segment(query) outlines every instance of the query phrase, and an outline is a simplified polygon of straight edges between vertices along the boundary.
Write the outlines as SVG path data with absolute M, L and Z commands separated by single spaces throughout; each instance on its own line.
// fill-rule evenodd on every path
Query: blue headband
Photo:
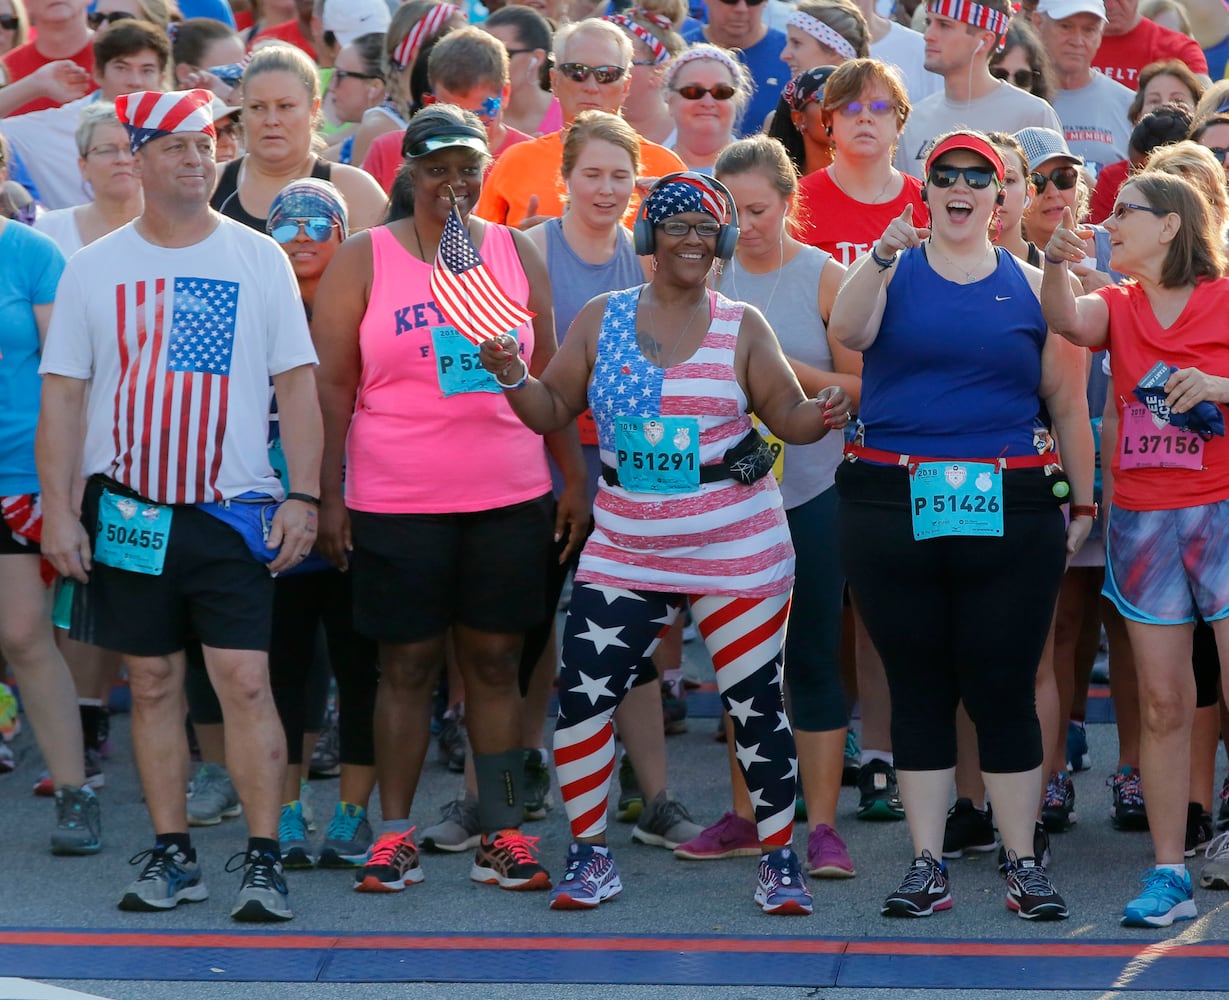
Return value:
M 278 224 L 290 219 L 317 217 L 329 218 L 339 225 L 343 241 L 348 235 L 348 224 L 346 207 L 339 191 L 329 182 L 313 178 L 307 178 L 291 182 L 278 193 L 270 207 L 266 229 L 271 232 Z

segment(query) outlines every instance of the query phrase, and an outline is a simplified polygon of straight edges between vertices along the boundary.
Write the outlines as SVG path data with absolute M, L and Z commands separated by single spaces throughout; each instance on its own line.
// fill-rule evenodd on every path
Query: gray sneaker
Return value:
M 687 809 L 669 791 L 663 791 L 648 805 L 632 832 L 632 839 L 651 846 L 658 846 L 673 850 L 681 844 L 691 840 L 704 832 L 704 828 L 692 820 Z
M 1207 889 L 1224 890 L 1229 889 L 1229 831 L 1218 835 L 1208 844 L 1205 850 L 1206 860 L 1199 877 L 1200 887 Z
M 207 826 L 219 824 L 223 818 L 232 818 L 241 815 L 242 806 L 226 768 L 218 764 L 203 763 L 189 789 L 187 803 L 188 822 L 190 826 Z
M 51 836 L 51 850 L 54 855 L 89 855 L 98 853 L 101 848 L 101 822 L 99 802 L 90 787 L 66 786 L 55 789 L 56 827 Z
M 232 919 L 243 922 L 267 922 L 292 919 L 293 915 L 288 904 L 288 891 L 284 877 L 282 864 L 271 855 L 252 851 L 232 856 L 225 869 L 230 873 L 243 867 L 243 877 L 235 905 L 231 912 Z
M 119 909 L 127 911 L 157 911 L 174 909 L 180 902 L 196 902 L 208 899 L 208 891 L 203 882 L 199 865 L 172 846 L 156 846 L 134 856 L 129 863 L 134 864 L 146 863 L 141 875 L 130 884 L 118 905 Z
M 441 821 L 421 833 L 419 841 L 423 848 L 430 851 L 461 852 L 477 848 L 481 840 L 477 801 L 461 798 L 447 803 L 442 809 Z
M 524 753 L 524 785 L 523 818 L 528 821 L 545 819 L 547 814 L 553 806 L 550 770 L 543 751 L 536 749 L 526 749 Z

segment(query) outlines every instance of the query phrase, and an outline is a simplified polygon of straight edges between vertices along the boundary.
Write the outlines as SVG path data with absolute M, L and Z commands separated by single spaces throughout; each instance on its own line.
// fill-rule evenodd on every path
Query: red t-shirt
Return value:
M 59 61 L 43 55 L 37 49 L 33 40 L 10 51 L 1 58 L 7 72 L 9 81 L 15 81 L 31 74 L 50 62 Z M 84 47 L 72 56 L 71 60 L 90 74 L 89 93 L 98 87 L 93 79 L 94 61 L 93 39 Z M 48 109 L 61 106 L 48 98 L 39 98 L 17 108 L 10 114 L 14 116 L 34 111 Z
M 291 44 L 299 48 L 316 61 L 316 52 L 310 40 L 302 34 L 297 18 L 265 29 L 249 40 L 249 49 L 258 41 L 272 39 L 280 40 Z
M 908 204 L 913 204 L 913 221 L 916 226 L 925 228 L 929 223 L 928 209 L 921 197 L 922 183 L 916 178 L 903 173 L 904 184 L 898 197 L 891 202 L 869 205 L 851 198 L 830 177 L 828 168 L 823 168 L 804 177 L 799 184 L 797 239 L 829 252 L 840 263 L 848 267 L 859 257 L 869 252 L 892 220 L 898 216 Z
M 1136 401 L 1132 390 L 1159 360 L 1181 369 L 1195 366 L 1205 373 L 1229 378 L 1229 341 L 1224 334 L 1224 318 L 1229 311 L 1229 278 L 1199 282 L 1179 318 L 1167 329 L 1161 327 L 1143 290 L 1136 283 L 1106 286 L 1095 291 L 1109 306 L 1109 352 L 1117 407 L 1121 420 L 1126 403 Z M 1210 504 L 1229 498 L 1229 437 L 1215 436 L 1203 444 L 1203 468 L 1198 470 L 1177 468 L 1120 468 L 1123 435 L 1121 422 L 1119 438 L 1115 443 L 1113 463 L 1114 479 L 1113 504 L 1129 510 L 1157 510 Z M 1221 404 L 1222 414 L 1229 418 L 1229 408 Z
M 1122 160 L 1105 165 L 1098 174 L 1095 188 L 1090 201 L 1089 221 L 1093 223 L 1101 223 L 1111 214 L 1118 193 L 1128 176 L 1131 168 L 1129 160 Z
M 393 181 L 403 161 L 401 154 L 403 134 L 402 130 L 393 130 L 375 137 L 370 146 L 361 166 L 378 181 L 386 193 L 390 192 Z M 494 153 L 492 163 L 506 150 L 517 143 L 529 140 L 534 137 L 506 125 L 506 133 L 505 142 Z
M 1104 35 L 1092 64 L 1094 68 L 1132 90 L 1138 89 L 1139 70 L 1150 63 L 1171 58 L 1180 59 L 1195 73 L 1208 74 L 1207 61 L 1198 43 L 1187 35 L 1164 27 L 1146 18 L 1142 18 L 1137 26 L 1125 34 L 1117 36 Z

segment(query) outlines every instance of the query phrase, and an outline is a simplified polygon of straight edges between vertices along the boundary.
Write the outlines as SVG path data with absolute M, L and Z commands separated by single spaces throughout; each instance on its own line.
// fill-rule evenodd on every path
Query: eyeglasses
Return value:
M 509 58 L 519 54 L 529 54 L 537 50 L 533 48 L 507 48 L 506 51 Z
M 613 65 L 592 66 L 582 63 L 569 62 L 558 65 L 558 71 L 573 82 L 582 83 L 592 76 L 598 84 L 610 84 L 619 80 L 625 72 L 625 67 Z
M 744 2 L 749 7 L 753 7 L 761 5 L 765 0 L 721 0 L 722 3 L 728 6 L 735 6 L 740 2 Z
M 894 102 L 886 100 L 875 100 L 865 104 L 857 101 L 852 101 L 838 109 L 840 114 L 845 117 L 855 117 L 861 114 L 864 110 L 875 116 L 881 116 L 894 115 L 898 109 Z
M 1169 211 L 1135 203 L 1119 202 L 1114 207 L 1112 215 L 1115 220 L 1120 221 L 1131 211 L 1139 211 L 1148 213 L 1157 216 L 1162 216 L 1170 214 Z
M 333 72 L 333 79 L 342 80 L 353 78 L 364 80 L 381 80 L 384 78 L 379 74 L 368 74 L 355 71 L 351 71 L 335 69 Z
M 996 175 L 992 168 L 967 166 L 963 167 L 947 166 L 933 166 L 930 171 L 928 177 L 928 182 L 941 189 L 949 188 L 955 185 L 961 175 L 969 187 L 978 190 L 987 188 L 993 181 Z
M 706 88 L 698 84 L 691 84 L 673 89 L 679 96 L 690 101 L 701 100 L 707 95 L 711 95 L 716 101 L 727 101 L 734 97 L 737 92 L 735 88 L 728 84 L 718 84 L 712 87 Z
M 1038 194 L 1043 194 L 1049 182 L 1053 182 L 1056 188 L 1063 191 L 1072 189 L 1078 182 L 1078 170 L 1072 166 L 1062 166 L 1055 169 L 1048 175 L 1035 171 L 1029 175 Z
M 130 19 L 134 17 L 131 13 L 120 11 L 102 12 L 94 11 L 87 14 L 87 20 L 91 28 L 95 30 L 99 29 L 104 23 L 109 24 L 113 24 L 124 19 Z
M 310 240 L 321 243 L 330 237 L 335 223 L 332 219 L 321 217 L 308 217 L 287 220 L 284 224 L 274 226 L 269 234 L 280 244 L 288 244 L 298 237 L 300 230 L 304 232 Z
M 685 237 L 693 228 L 698 236 L 706 238 L 716 237 L 721 229 L 721 223 L 706 221 L 690 224 L 681 220 L 674 219 L 665 221 L 659 224 L 659 228 L 668 235 L 674 237 Z
M 224 125 L 217 125 L 215 122 L 215 132 L 217 138 L 228 138 L 237 139 L 241 132 L 241 125 L 237 122 L 231 122 Z
M 105 144 L 89 148 L 86 152 L 87 157 L 93 156 L 101 160 L 115 160 L 120 158 L 125 154 L 131 155 L 131 151 L 130 147 L 113 144 Z
M 0 16 L 0 29 L 10 31 L 14 31 L 18 29 L 20 24 L 19 20 L 16 16 L 8 15 L 6 16 Z
M 991 76 L 999 80 L 1008 80 L 1019 89 L 1029 90 L 1041 75 L 1039 71 L 1027 68 L 1014 71 L 1010 73 L 1004 66 L 990 67 Z

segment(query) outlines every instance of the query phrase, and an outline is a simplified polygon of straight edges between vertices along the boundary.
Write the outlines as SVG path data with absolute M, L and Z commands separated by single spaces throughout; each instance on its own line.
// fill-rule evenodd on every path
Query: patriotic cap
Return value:
M 717 190 L 710 185 L 703 176 L 689 172 L 676 175 L 653 189 L 644 202 L 644 215 L 654 227 L 672 216 L 690 212 L 703 212 L 711 215 L 719 222 L 727 222 L 727 214 L 724 199 Z
M 661 31 L 669 32 L 673 30 L 673 26 L 669 19 L 640 7 L 633 7 L 626 12 L 606 15 L 602 19 L 621 28 L 633 37 L 643 42 L 649 50 L 654 64 L 659 65 L 669 59 L 670 53 L 660 39 L 647 27 L 639 23 L 636 19 L 646 20 Z
M 275 197 L 270 206 L 265 230 L 271 233 L 280 224 L 288 220 L 318 217 L 327 218 L 338 224 L 343 241 L 348 235 L 348 219 L 344 198 L 331 182 L 314 178 L 305 178 L 290 182 Z
M 188 91 L 157 92 L 147 91 L 122 95 L 115 100 L 117 116 L 128 132 L 131 148 L 134 153 L 151 140 L 175 133 L 203 133 L 216 138 L 212 105 L 214 95 L 208 90 L 197 89 Z
M 929 0 L 926 8 L 929 13 L 965 23 L 977 28 L 992 32 L 1002 43 L 1007 31 L 1009 20 L 1007 15 L 991 7 L 964 0 Z
M 954 132 L 941 138 L 929 152 L 925 162 L 925 171 L 928 175 L 932 166 L 942 155 L 955 150 L 963 150 L 972 152 L 986 159 L 994 171 L 1000 186 L 1004 180 L 1005 168 L 999 153 L 984 134 L 970 130 Z

